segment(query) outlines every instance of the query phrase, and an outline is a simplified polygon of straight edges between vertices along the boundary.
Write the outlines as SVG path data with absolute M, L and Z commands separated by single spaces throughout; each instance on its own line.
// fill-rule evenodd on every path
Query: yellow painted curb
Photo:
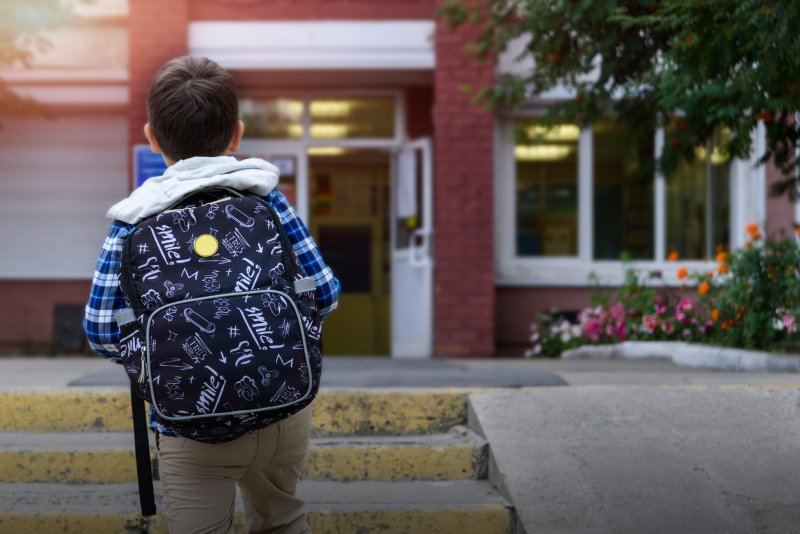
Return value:
M 328 447 L 312 447 L 309 451 L 304 468 L 304 478 L 325 479 L 341 481 L 364 480 L 384 481 L 405 480 L 467 480 L 475 477 L 475 454 L 473 446 L 467 443 L 449 446 L 393 446 L 379 445 Z
M 0 515 L 0 534 L 49 534 L 53 533 L 66 534 L 87 534 L 91 533 L 104 534 L 129 534 L 133 532 L 150 533 L 160 532 L 167 533 L 166 522 L 161 516 L 146 520 L 135 514 L 120 515 L 104 514 L 93 515 L 85 514 L 64 515 L 60 514 L 31 514 L 5 513 Z
M 71 430 L 88 431 L 116 431 L 132 429 L 130 410 L 130 393 L 125 390 L 79 390 L 75 391 L 9 391 L 0 393 L 3 408 L 0 412 L 0 427 L 7 431 L 14 430 L 43 431 Z
M 375 444 L 311 447 L 305 462 L 303 477 L 307 479 L 319 479 L 345 481 L 361 480 L 382 481 L 405 480 L 467 480 L 475 477 L 475 454 L 473 446 L 468 443 L 424 446 L 418 445 L 395 445 Z M 133 451 L 78 451 L 10 451 L 0 452 L 0 482 L 26 483 L 37 482 L 83 484 L 97 484 L 131 482 L 136 481 L 135 459 Z
M 378 391 L 335 391 L 323 392 L 313 404 L 314 418 L 314 434 L 321 436 L 344 435 L 377 435 L 422 434 L 445 431 L 456 425 L 465 423 L 467 418 L 467 392 L 458 390 Z
M 134 451 L 44 451 L 0 452 L 0 482 L 28 483 L 34 482 L 93 484 L 98 483 L 119 483 L 137 481 Z
M 314 416 L 314 434 L 319 436 L 420 434 L 445 431 L 455 425 L 465 423 L 467 414 L 466 401 L 467 392 L 462 390 L 376 391 L 360 390 L 356 391 L 322 391 L 313 404 Z M 131 429 L 129 393 L 125 390 L 65 390 L 61 391 L 8 391 L 0 393 L 0 427 L 7 431 L 123 431 Z
M 329 534 L 351 534 L 355 532 L 408 533 L 436 533 L 455 532 L 459 534 L 510 534 L 512 525 L 510 511 L 500 504 L 474 507 L 455 507 L 447 509 L 350 511 L 346 510 L 313 510 L 308 513 L 308 520 L 312 531 Z M 106 534 L 128 534 L 132 532 L 145 532 L 151 534 L 167 534 L 166 521 L 161 515 L 149 520 L 142 520 L 137 514 L 115 515 L 0 514 L 0 534 L 50 534 L 56 532 L 67 534 L 101 533 Z M 242 514 L 236 513 L 233 533 L 246 533 Z
M 512 532 L 510 511 L 500 504 L 476 507 L 418 510 L 411 512 L 407 510 L 341 511 L 309 512 L 309 522 L 312 532 L 331 534 L 350 534 L 358 532 L 413 533 L 501 534 L 508 534 Z

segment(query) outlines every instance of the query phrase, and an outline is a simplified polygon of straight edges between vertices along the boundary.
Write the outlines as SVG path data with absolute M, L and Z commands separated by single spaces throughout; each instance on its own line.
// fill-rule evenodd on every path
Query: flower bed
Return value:
M 580 346 L 619 343 L 627 340 L 640 341 L 680 341 L 773 352 L 800 352 L 800 335 L 797 326 L 800 313 L 800 251 L 797 235 L 776 240 L 765 240 L 755 224 L 747 227 L 749 238 L 743 248 L 730 253 L 718 247 L 715 269 L 705 272 L 691 272 L 685 267 L 678 268 L 677 276 L 682 285 L 677 287 L 667 285 L 659 272 L 627 269 L 623 286 L 613 293 L 597 291 L 590 305 L 579 312 L 576 323 L 570 322 L 557 311 L 542 314 L 532 328 L 531 347 L 526 356 L 558 356 L 564 351 Z M 672 253 L 669 260 L 678 261 L 677 255 Z

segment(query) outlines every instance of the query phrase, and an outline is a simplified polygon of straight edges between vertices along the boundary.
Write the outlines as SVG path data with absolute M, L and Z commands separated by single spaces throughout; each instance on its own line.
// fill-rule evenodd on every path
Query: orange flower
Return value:
M 759 232 L 759 228 L 757 223 L 751 223 L 746 226 L 746 232 L 751 235 L 751 237 L 755 234 Z
M 676 251 L 671 251 L 668 256 L 667 259 L 669 262 L 674 262 L 678 260 L 679 258 L 678 252 Z
M 727 253 L 723 251 L 719 251 L 716 256 L 716 261 L 722 263 L 726 262 L 728 258 L 728 254 Z
M 688 275 L 688 269 L 685 267 L 680 267 L 677 271 L 676 275 L 678 279 L 685 279 Z
M 710 313 L 710 316 L 713 321 L 718 321 L 719 319 L 719 313 L 718 309 L 712 309 Z
M 729 269 L 727 264 L 723 263 L 722 263 L 718 266 L 717 271 L 718 274 L 723 274 L 727 273 Z
M 701 295 L 705 295 L 709 292 L 710 288 L 710 286 L 708 282 L 702 282 L 698 287 L 698 291 Z
M 710 279 L 713 278 L 713 274 L 715 274 L 711 271 L 709 271 L 705 273 L 706 278 Z
M 762 235 L 760 232 L 756 232 L 751 235 L 751 236 L 754 241 L 756 241 L 762 239 L 763 236 Z
M 729 327 L 729 325 L 727 321 L 722 323 L 721 322 L 721 326 L 722 330 L 727 330 Z
M 724 252 L 725 250 L 725 246 L 722 244 L 718 244 L 716 247 L 716 252 L 719 253 Z
M 761 111 L 755 114 L 755 119 L 765 122 L 770 122 L 773 118 L 773 114 L 768 111 Z

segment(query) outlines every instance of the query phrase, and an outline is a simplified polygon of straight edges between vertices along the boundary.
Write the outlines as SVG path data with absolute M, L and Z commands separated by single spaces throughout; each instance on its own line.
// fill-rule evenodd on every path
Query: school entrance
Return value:
M 326 355 L 390 355 L 400 357 L 431 357 L 433 340 L 432 259 L 432 170 L 430 139 L 405 142 L 401 94 L 386 92 L 361 95 L 250 96 L 242 99 L 240 112 L 245 124 L 245 135 L 239 155 L 265 158 L 280 168 L 280 186 L 306 223 L 328 263 L 343 285 L 337 310 L 326 319 L 323 331 L 323 346 Z

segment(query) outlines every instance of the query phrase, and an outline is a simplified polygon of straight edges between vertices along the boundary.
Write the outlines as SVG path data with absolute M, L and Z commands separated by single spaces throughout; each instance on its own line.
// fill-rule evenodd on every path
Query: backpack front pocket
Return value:
M 224 416 L 235 416 L 244 421 L 257 413 L 281 409 L 304 401 L 314 390 L 306 329 L 306 324 L 293 298 L 285 291 L 267 289 L 254 291 L 220 294 L 177 301 L 157 308 L 147 319 L 145 331 L 145 366 L 151 402 L 158 416 L 168 421 L 183 421 Z

